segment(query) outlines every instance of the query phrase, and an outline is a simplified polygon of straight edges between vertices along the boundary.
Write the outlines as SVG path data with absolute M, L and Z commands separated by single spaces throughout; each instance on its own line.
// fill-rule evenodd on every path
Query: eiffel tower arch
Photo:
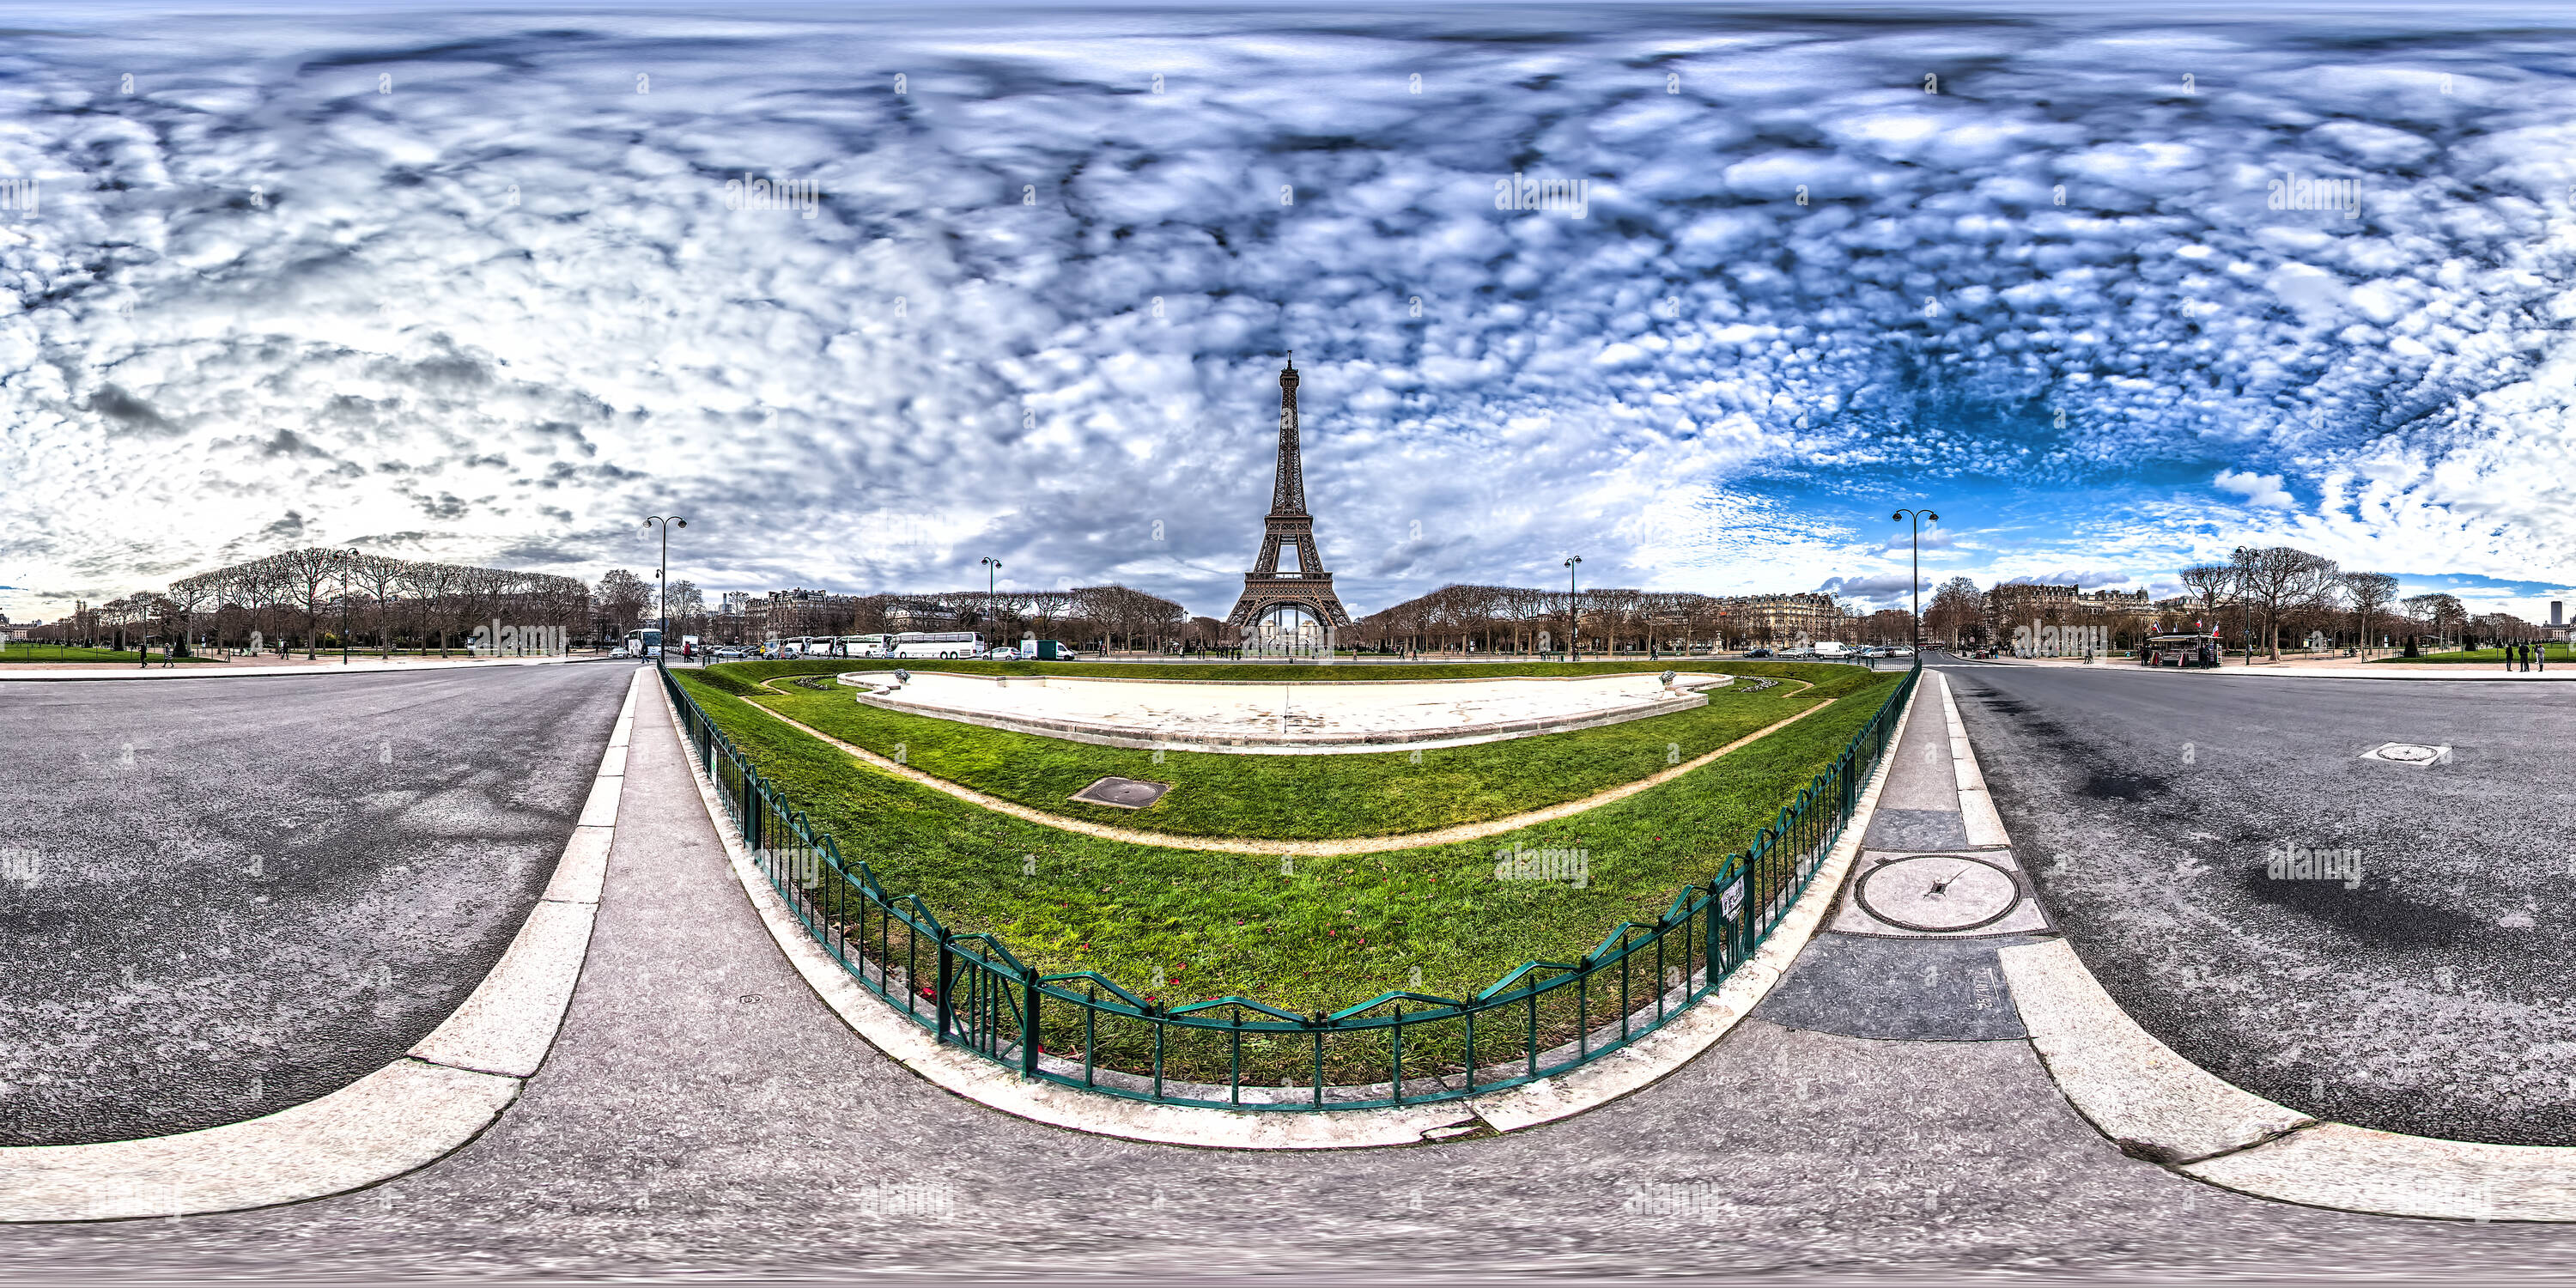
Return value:
M 1291 360 L 1280 373 L 1279 443 L 1273 497 L 1255 564 L 1246 575 L 1242 594 L 1225 622 L 1243 632 L 1248 649 L 1261 653 L 1320 656 L 1329 648 L 1331 633 L 1350 626 L 1352 620 L 1333 589 L 1332 578 L 1321 560 L 1304 495 L 1297 400 L 1299 377 Z M 1283 549 L 1294 564 L 1294 571 L 1281 571 Z

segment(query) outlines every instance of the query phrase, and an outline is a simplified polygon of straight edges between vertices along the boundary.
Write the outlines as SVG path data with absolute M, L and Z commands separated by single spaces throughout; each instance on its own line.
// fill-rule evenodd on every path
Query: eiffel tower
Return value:
M 1245 577 L 1243 593 L 1225 621 L 1248 634 L 1266 629 L 1293 638 L 1310 633 L 1319 647 L 1323 630 L 1349 627 L 1352 620 L 1333 590 L 1331 574 L 1324 569 L 1313 534 L 1313 521 L 1306 508 L 1302 477 L 1297 400 L 1298 375 L 1293 366 L 1293 355 L 1279 375 L 1281 393 L 1277 466 L 1272 500 L 1257 560 Z M 1293 546 L 1294 572 L 1279 571 L 1282 546 Z

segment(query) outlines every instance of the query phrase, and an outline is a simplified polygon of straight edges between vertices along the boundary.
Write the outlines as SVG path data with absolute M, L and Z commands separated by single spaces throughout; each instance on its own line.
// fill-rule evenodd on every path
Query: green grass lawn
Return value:
M 1887 678 L 1846 666 L 1784 664 L 1772 673 L 1809 681 L 1815 689 L 1784 683 L 1759 692 L 1731 688 L 1712 690 L 1709 705 L 1653 718 L 1558 734 L 1418 751 L 1313 755 L 1251 755 L 1119 748 L 1001 730 L 863 705 L 843 686 L 819 692 L 784 683 L 782 694 L 726 682 L 727 691 L 923 772 L 1032 808 L 1076 818 L 1173 835 L 1298 840 L 1399 835 L 1494 819 L 1588 796 L 1692 759 L 1836 697 L 1879 687 Z M 1094 780 L 1110 774 L 1174 785 L 1162 800 L 1145 810 L 1121 810 L 1066 799 Z M 709 673 L 731 683 L 737 666 Z M 1317 668 L 1299 668 L 1298 679 L 1317 680 Z M 700 678 L 682 669 L 684 683 Z
M 1574 960 L 1624 921 L 1653 921 L 1683 883 L 1707 880 L 1827 764 L 1880 706 L 1900 675 L 1849 670 L 1858 682 L 1849 699 L 1681 778 L 1568 819 L 1472 842 L 1336 859 L 1293 859 L 1113 843 L 1015 820 L 869 768 L 829 745 L 762 715 L 717 684 L 675 667 L 684 685 L 771 782 L 893 893 L 919 895 L 953 931 L 994 933 L 1021 959 L 1047 972 L 1097 970 L 1168 1005 L 1239 994 L 1296 1012 L 1329 1011 L 1399 988 L 1462 998 L 1528 959 Z M 1583 849 L 1588 857 L 1588 885 L 1495 879 L 1496 851 L 1512 847 Z
M 2416 658 L 2397 656 L 2375 657 L 2370 660 L 2375 663 L 2439 664 L 2485 664 L 2501 672 L 2506 660 L 2505 652 L 2500 648 L 2432 654 Z M 2545 661 L 2552 663 L 2576 663 L 2576 652 L 2569 644 L 2552 642 L 2546 646 Z
M 134 649 L 119 650 L 66 645 L 11 642 L 0 654 L 0 663 L 9 663 L 120 662 L 130 666 L 137 666 L 137 655 Z M 182 657 L 175 660 L 181 663 L 212 662 L 220 659 L 201 657 Z M 159 666 L 166 660 L 156 647 L 150 655 L 152 665 Z

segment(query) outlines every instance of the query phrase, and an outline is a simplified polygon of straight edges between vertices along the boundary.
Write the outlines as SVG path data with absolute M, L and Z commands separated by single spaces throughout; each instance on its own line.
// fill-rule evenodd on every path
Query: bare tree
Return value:
M 2208 630 L 2217 631 L 2219 608 L 2235 593 L 2236 571 L 2231 564 L 2199 564 L 2182 569 L 2178 577 L 2187 590 L 2201 599 Z
M 2279 661 L 2279 627 L 2285 610 L 2314 600 L 2333 584 L 2338 572 L 2335 562 L 2289 546 L 2259 548 L 2241 547 L 2234 551 L 2229 565 L 2235 587 L 2264 632 L 2271 661 Z
M 318 625 L 325 604 L 329 602 L 339 576 L 345 552 L 327 548 L 309 547 L 283 552 L 277 556 L 278 567 L 289 593 L 288 602 L 305 615 L 307 661 L 313 660 L 318 646 Z
M 636 628 L 652 598 L 651 590 L 642 579 L 630 570 L 616 569 L 602 575 L 595 593 L 595 601 L 602 618 L 605 634 L 613 640 Z
M 2398 587 L 2397 579 L 2389 574 L 2370 572 L 2348 572 L 2341 579 L 2344 593 L 2357 620 L 2361 657 L 2369 657 L 2377 616 L 2394 601 Z
M 1938 587 L 1926 612 L 1927 630 L 1936 638 L 1946 637 L 1953 648 L 1959 647 L 1962 632 L 1982 625 L 1985 612 L 1985 595 L 1970 577 L 1956 576 Z
M 176 620 L 176 655 L 182 657 L 192 656 L 192 637 L 195 617 L 218 593 L 219 579 L 211 575 L 198 575 L 173 582 L 166 597 L 171 604 Z

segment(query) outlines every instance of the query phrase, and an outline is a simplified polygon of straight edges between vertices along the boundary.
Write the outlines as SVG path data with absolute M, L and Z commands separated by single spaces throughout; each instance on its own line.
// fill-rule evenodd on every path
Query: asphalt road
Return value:
M 2561 1280 L 2576 1261 L 2576 1228 L 2372 1218 L 2261 1201 L 2198 1184 L 2123 1154 L 2073 1114 L 2022 1041 L 1867 1041 L 1749 1021 L 1668 1078 L 1592 1113 L 1523 1133 L 1416 1148 L 1265 1153 L 1160 1147 L 1070 1133 L 998 1114 L 933 1087 L 870 1049 L 819 1002 L 768 939 L 731 874 L 684 770 L 660 703 L 641 703 L 609 875 L 589 959 L 555 1050 L 502 1121 L 447 1161 L 358 1193 L 268 1211 L 81 1225 L 0 1227 L 0 1264 L 30 1280 L 252 1277 L 373 1284 L 399 1279 L 868 1277 L 930 1283 L 1230 1280 L 1263 1274 L 1288 1283 L 1591 1282 L 1626 1276 L 1778 1282 L 1912 1273 L 1942 1284 L 2010 1274 L 2136 1282 L 2142 1270 L 2273 1282 L 2293 1276 Z
M 614 662 L 418 673 L 0 684 L 0 1077 L 0 1145 L 83 1143 L 162 1135 L 256 1117 L 333 1092 L 394 1059 L 454 1009 L 495 963 L 540 893 L 584 801 L 633 666 Z
M 2043 668 L 1966 664 L 1946 667 L 1995 801 L 2045 899 L 2084 962 L 2137 1021 L 2185 1057 L 2245 1088 L 2312 1115 L 2390 1131 L 2511 1144 L 2576 1145 L 2576 924 L 2568 916 L 2576 886 L 2576 780 L 2568 772 L 2568 735 L 2576 725 L 2576 685 L 2228 677 L 2127 667 Z M 2389 741 L 2450 747 L 2449 763 L 2418 767 L 2360 758 Z M 2290 846 L 2334 854 L 2312 877 L 2272 865 Z

